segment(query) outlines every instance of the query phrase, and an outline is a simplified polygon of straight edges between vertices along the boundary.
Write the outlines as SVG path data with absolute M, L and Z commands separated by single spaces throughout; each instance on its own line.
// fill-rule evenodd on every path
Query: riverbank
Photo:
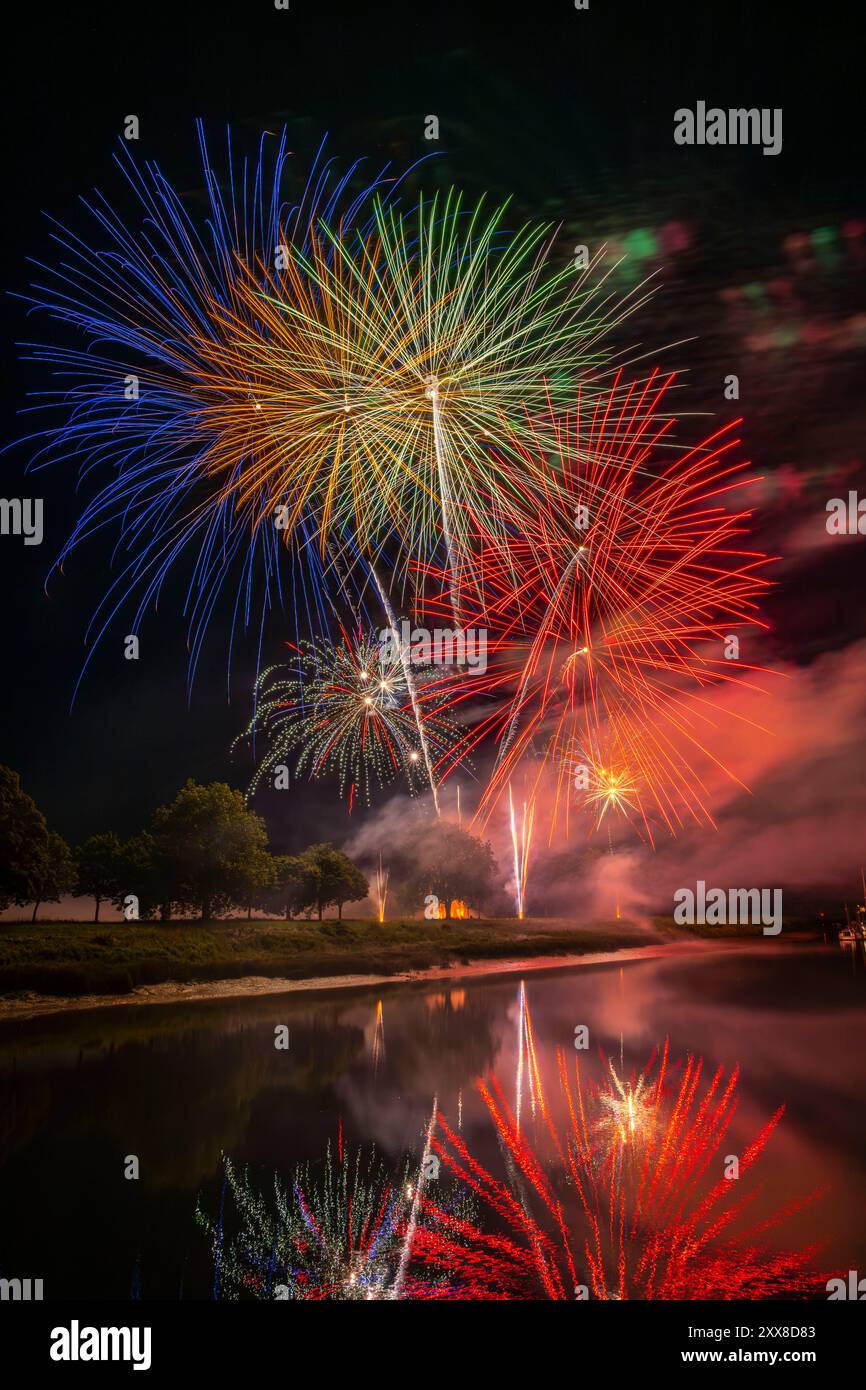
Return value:
M 626 945 L 608 951 L 517 959 L 468 961 L 460 965 L 392 973 L 388 975 L 340 975 L 289 980 L 274 977 L 250 976 L 238 979 L 186 984 L 173 982 L 137 988 L 131 994 L 69 997 L 30 995 L 0 997 L 0 1021 L 25 1020 L 47 1014 L 84 1011 L 107 1007 L 177 1004 L 335 991 L 472 978 L 529 974 L 677 954 L 687 955 L 702 949 L 703 942 L 683 941 L 630 947 Z
M 651 927 L 622 922 L 583 924 L 554 919 L 501 919 L 479 922 L 396 921 L 250 922 L 108 925 L 72 923 L 7 924 L 0 931 L 0 1018 L 22 1018 L 69 1008 L 92 1008 L 104 1004 L 183 1002 L 235 996 L 335 988 L 448 976 L 459 970 L 474 972 L 559 965 L 689 941 L 660 918 Z M 721 935 L 755 935 L 730 929 Z
M 169 996 L 186 986 L 214 997 L 213 985 L 236 983 L 247 989 L 251 981 L 280 980 L 286 988 L 320 980 L 409 978 L 421 972 L 498 959 L 574 955 L 612 951 L 653 941 L 655 934 L 622 922 L 582 925 L 555 919 L 520 921 L 504 919 L 479 922 L 396 921 L 383 924 L 367 921 L 282 922 L 234 920 L 205 926 L 195 923 L 126 925 L 69 923 L 9 924 L 0 929 L 0 1016 L 44 1003 L 48 1007 L 106 996 L 123 1003 L 134 995 L 149 998 L 156 987 Z

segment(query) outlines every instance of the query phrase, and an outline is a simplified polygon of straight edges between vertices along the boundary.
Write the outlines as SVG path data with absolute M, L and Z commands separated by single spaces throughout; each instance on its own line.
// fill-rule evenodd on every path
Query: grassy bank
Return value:
M 382 925 L 368 921 L 280 922 L 224 922 L 205 927 L 197 924 L 87 924 L 83 923 L 3 924 L 0 928 L 0 996 L 31 992 L 59 996 L 129 993 L 138 986 L 169 982 L 200 982 L 256 976 L 294 979 L 357 974 L 392 974 L 476 960 L 613 950 L 648 942 L 647 933 L 621 922 L 581 925 L 558 919 L 524 921 L 498 919 L 480 922 L 393 921 Z

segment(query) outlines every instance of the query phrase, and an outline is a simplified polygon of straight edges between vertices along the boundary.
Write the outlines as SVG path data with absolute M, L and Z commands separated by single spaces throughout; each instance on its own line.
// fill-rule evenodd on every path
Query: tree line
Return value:
M 102 904 L 113 904 L 127 920 L 170 920 L 194 915 L 207 922 L 240 910 L 290 917 L 315 912 L 320 921 L 326 908 L 336 907 L 341 918 L 344 905 L 367 897 L 368 877 L 344 852 L 329 843 L 313 844 L 296 856 L 272 853 L 264 819 L 247 807 L 242 793 L 221 782 L 200 784 L 190 778 L 169 804 L 156 808 L 145 830 L 124 841 L 114 831 L 91 835 L 74 848 L 52 830 L 13 770 L 0 764 L 0 908 L 32 905 L 33 922 L 41 905 L 70 895 L 94 899 L 94 921 L 99 921 Z M 449 915 L 453 899 L 480 911 L 495 897 L 495 863 L 490 845 L 451 825 L 408 826 L 389 846 L 390 900 L 413 915 L 434 897 Z
M 320 920 L 326 907 L 336 906 L 341 916 L 344 903 L 365 898 L 369 881 L 356 864 L 331 844 L 314 844 L 296 857 L 271 853 L 264 820 L 246 807 L 242 794 L 223 783 L 199 784 L 189 779 L 170 804 L 157 808 L 145 830 L 123 842 L 113 831 L 90 836 L 73 849 L 52 830 L 13 770 L 0 765 L 0 908 L 32 905 L 34 922 L 40 905 L 69 895 L 94 898 L 94 922 L 99 920 L 102 904 L 111 903 L 128 919 L 172 921 L 173 916 L 195 914 L 206 922 L 242 908 L 289 916 L 316 910 Z

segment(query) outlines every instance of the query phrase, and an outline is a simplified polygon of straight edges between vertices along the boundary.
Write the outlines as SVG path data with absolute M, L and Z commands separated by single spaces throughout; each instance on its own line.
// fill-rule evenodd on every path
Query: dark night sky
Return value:
M 20 292 L 30 279 L 25 257 L 50 255 L 44 212 L 81 231 L 88 224 L 75 199 L 95 186 L 123 199 L 111 156 L 126 113 L 140 115 L 139 157 L 154 158 L 178 189 L 199 188 L 193 120 L 202 116 L 215 134 L 228 121 L 253 151 L 260 128 L 287 121 L 294 149 L 311 151 L 327 131 L 334 154 L 409 162 L 425 152 L 423 116 L 436 112 L 442 123 L 437 179 L 514 195 L 521 213 L 543 215 L 561 207 L 597 218 L 611 206 L 630 208 L 629 225 L 681 215 L 701 227 L 703 252 L 664 294 L 664 310 L 640 324 L 640 341 L 657 346 L 698 333 L 705 346 L 680 350 L 676 361 L 692 367 L 698 409 L 706 386 L 731 365 L 714 336 L 713 291 L 726 283 L 767 277 L 782 234 L 862 214 L 862 49 L 846 7 L 706 0 L 688 5 L 592 0 L 589 12 L 576 14 L 569 0 L 529 0 L 510 9 L 505 3 L 332 3 L 328 0 L 292 0 L 288 14 L 261 0 L 223 7 L 186 1 L 170 5 L 31 5 L 3 56 L 5 289 Z M 228 745 L 246 719 L 252 657 L 244 653 L 235 664 L 232 705 L 225 698 L 225 650 L 216 627 L 188 709 L 184 631 L 169 604 L 144 627 L 147 661 L 118 660 L 119 638 L 94 664 L 71 714 L 68 701 L 81 664 L 85 622 L 107 579 L 109 545 L 91 541 L 45 595 L 41 582 L 74 516 L 73 478 L 61 468 L 42 475 L 37 491 L 46 501 L 46 538 L 40 549 L 0 538 L 5 614 L 0 760 L 16 768 L 57 829 L 72 839 L 106 827 L 131 832 L 189 775 L 245 782 L 245 770 L 228 762 Z M 823 371 L 793 385 L 779 368 L 755 385 L 752 402 L 744 405 L 751 452 L 764 468 L 810 464 L 803 434 L 838 460 L 862 449 L 852 384 L 862 356 L 836 364 L 831 398 Z M 848 555 L 797 566 L 776 605 L 777 647 L 793 662 L 862 636 L 861 605 L 849 595 L 862 570 Z M 784 150 L 777 159 L 741 149 L 684 152 L 672 140 L 673 111 L 696 102 L 784 108 Z M 44 378 L 18 362 L 14 341 L 39 336 L 15 299 L 5 299 L 2 337 L 3 443 L 23 432 L 15 411 Z M 290 808 L 270 825 L 276 846 L 289 847 L 346 822 L 329 788 L 317 788 L 305 798 L 303 818 Z M 21 476 L 27 453 L 19 450 L 3 457 L 3 495 L 33 495 Z M 277 653 L 281 632 L 273 625 L 267 655 Z

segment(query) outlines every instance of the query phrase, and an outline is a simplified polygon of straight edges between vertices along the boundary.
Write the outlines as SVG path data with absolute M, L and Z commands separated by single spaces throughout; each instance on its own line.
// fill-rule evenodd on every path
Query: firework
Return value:
M 688 1057 L 678 1082 L 669 1083 L 668 1045 L 649 1062 L 640 1077 L 622 1081 L 610 1067 L 606 1083 L 594 1090 L 585 1085 L 576 1057 L 573 1080 L 563 1051 L 557 1055 L 566 1122 L 558 1127 L 544 1107 L 545 1153 L 522 1134 L 495 1079 L 477 1085 L 497 1131 L 511 1181 L 502 1182 L 472 1156 L 463 1141 L 440 1114 L 433 1146 L 450 1169 L 510 1233 L 494 1256 L 480 1226 L 462 1236 L 471 1251 L 477 1241 L 478 1262 L 465 1258 L 460 1269 L 476 1297 L 581 1297 L 581 1289 L 599 1299 L 725 1299 L 804 1295 L 819 1285 L 812 1248 L 778 1252 L 766 1245 L 766 1237 L 805 1205 L 798 1201 L 743 1229 L 743 1219 L 758 1193 L 745 1179 L 751 1172 L 783 1116 L 779 1109 L 740 1155 L 738 1183 L 723 1176 L 723 1149 L 737 1102 L 737 1070 L 727 1075 L 721 1067 L 702 1085 L 703 1063 Z
M 599 1092 L 599 1102 L 602 1113 L 595 1126 L 596 1130 L 606 1136 L 610 1152 L 619 1147 L 620 1152 L 645 1140 L 654 1114 L 653 1105 L 647 1094 L 647 1077 L 642 1073 L 636 1080 L 620 1079 L 613 1064 L 609 1058 L 610 1088 Z
M 381 853 L 375 877 L 374 898 L 376 904 L 377 920 L 381 925 L 385 922 L 386 907 L 390 870 L 383 869 Z
M 253 366 L 226 352 L 226 332 L 262 333 L 259 295 L 279 293 L 288 242 L 302 255 L 319 218 L 338 220 L 346 233 L 366 223 L 376 192 L 382 208 L 400 185 L 385 170 L 359 192 L 351 191 L 359 165 L 340 175 L 319 150 L 306 179 L 299 178 L 284 134 L 261 137 L 257 161 L 238 157 L 228 136 L 223 169 L 213 165 L 201 125 L 197 126 L 206 205 L 199 217 L 152 162 L 139 168 L 125 140 L 116 159 L 134 207 L 126 221 L 101 194 L 85 205 L 95 226 L 90 240 L 54 224 L 53 239 L 58 252 L 41 270 L 26 300 L 63 328 L 54 344 L 24 344 L 31 358 L 49 366 L 62 379 L 56 389 L 43 393 L 39 405 L 52 411 L 52 423 L 22 441 L 35 449 L 30 467 L 73 462 L 91 495 L 57 561 L 58 569 L 77 547 L 100 533 L 113 533 L 113 555 L 121 563 L 87 630 L 98 641 L 121 605 L 133 607 L 126 631 L 137 632 L 146 611 L 163 593 L 170 571 L 182 562 L 189 584 L 182 604 L 189 621 L 190 675 L 194 670 L 208 623 L 222 595 L 237 586 L 228 608 L 232 628 L 260 623 L 285 588 L 278 560 L 285 540 L 304 556 L 292 597 L 319 626 L 324 619 L 326 565 L 309 539 L 317 533 L 314 516 L 296 513 L 291 528 L 282 529 L 274 507 L 282 500 L 265 479 L 251 484 L 260 437 L 256 424 L 263 410 Z
M 440 816 L 440 803 L 430 743 L 422 714 L 418 691 L 418 682 L 411 658 L 411 652 L 401 640 L 397 645 L 397 656 L 415 724 L 419 744 L 437 816 Z M 397 618 L 388 593 L 379 576 L 375 565 L 370 564 L 370 573 L 387 617 L 392 640 L 398 629 Z
M 322 1162 L 298 1164 L 287 1182 L 275 1174 L 264 1191 L 257 1186 L 249 1168 L 239 1169 L 224 1155 L 222 1192 L 217 1217 L 211 1216 L 200 1198 L 195 1219 L 209 1236 L 214 1264 L 214 1298 L 223 1299 L 373 1300 L 378 1299 L 449 1298 L 457 1294 L 444 1260 L 436 1270 L 428 1257 L 415 1261 L 416 1243 L 429 1253 L 429 1243 L 459 1251 L 469 1248 L 453 1230 L 471 1232 L 476 1211 L 464 1185 L 438 1176 L 439 1160 L 431 1150 L 436 1107 L 425 1129 L 421 1161 L 411 1157 L 389 1166 L 374 1149 L 351 1151 L 340 1138 L 335 1150 L 329 1142 Z M 435 1175 L 439 1202 L 432 1204 L 424 1194 Z
M 513 851 L 514 878 L 517 915 L 519 920 L 524 919 L 525 897 L 534 815 L 534 802 L 530 801 L 528 811 L 524 801 L 520 828 L 518 832 L 510 783 L 508 791 L 509 799 L 510 827 Z
M 597 768 L 591 765 L 591 780 L 588 785 L 586 801 L 588 805 L 594 805 L 598 812 L 597 825 L 601 825 L 607 813 L 616 810 L 624 813 L 635 808 L 631 798 L 636 794 L 636 786 L 627 771 L 605 767 Z
M 424 1194 L 428 1179 L 434 1173 L 438 1175 L 439 1161 L 432 1153 L 432 1147 L 437 1114 L 437 1098 L 434 1097 L 431 1115 L 425 1131 L 424 1143 L 421 1160 L 416 1179 L 407 1189 L 407 1194 L 411 1199 L 411 1205 L 406 1223 L 403 1244 L 396 1276 L 393 1286 L 393 1297 L 400 1298 L 405 1286 L 415 1238 L 418 1230 L 419 1216 L 424 1200 Z
M 267 668 L 259 677 L 255 716 L 240 740 L 260 739 L 268 745 L 249 787 L 251 796 L 274 769 L 292 760 L 296 776 L 336 775 L 341 795 L 348 795 L 351 805 L 357 793 L 369 800 L 372 784 L 384 785 L 400 774 L 411 792 L 417 792 L 426 782 L 425 759 L 400 657 L 373 634 L 355 641 L 344 632 L 340 645 L 320 641 L 304 642 L 294 648 L 291 666 Z M 445 758 L 460 732 L 443 711 L 447 704 L 447 679 L 431 668 L 418 668 L 415 674 L 426 738 L 438 757 Z
M 371 224 L 363 229 L 322 218 L 304 247 L 294 249 L 279 286 L 263 296 L 258 279 L 249 277 L 244 315 L 226 314 L 221 341 L 226 360 L 222 378 L 252 378 L 258 411 L 243 413 L 243 427 L 255 431 L 244 478 L 234 483 L 242 497 L 264 493 L 285 505 L 290 528 L 311 508 L 318 519 L 322 554 L 329 533 L 352 535 L 361 552 L 374 557 L 391 536 L 407 563 L 444 545 L 456 614 L 470 567 L 466 518 L 483 513 L 487 525 L 501 533 L 516 495 L 513 466 L 491 447 L 509 420 L 514 430 L 545 401 L 545 375 L 575 382 L 601 363 L 603 333 L 638 302 L 612 303 L 601 282 L 590 284 L 596 265 L 581 274 L 554 261 L 553 227 L 542 225 L 505 232 L 505 209 L 466 208 L 453 190 L 404 212 L 375 198 Z M 539 480 L 534 466 L 522 485 Z
M 505 538 L 479 527 L 473 543 L 478 555 L 476 587 L 484 592 L 473 620 L 498 634 L 493 649 L 500 668 L 500 689 L 510 667 L 513 697 L 473 731 L 474 740 L 491 735 L 499 742 L 497 763 L 478 810 L 484 824 L 524 758 L 542 746 L 538 775 L 559 768 L 551 827 L 576 804 L 604 813 L 603 779 L 611 773 L 625 780 L 612 804 L 636 810 L 648 837 L 652 839 L 651 817 L 675 832 L 687 818 L 712 823 L 705 781 L 696 763 L 704 759 L 727 771 L 706 738 L 721 718 L 710 692 L 736 681 L 748 684 L 757 667 L 725 658 L 725 640 L 746 628 L 761 626 L 757 602 L 770 583 L 762 574 L 767 557 L 743 545 L 750 514 L 727 504 L 754 480 L 736 454 L 735 421 L 692 448 L 677 447 L 666 400 L 675 378 L 652 372 L 646 380 L 628 383 L 618 375 L 606 397 L 578 395 L 572 412 L 548 415 L 531 446 L 512 438 L 509 457 L 521 458 L 536 475 L 546 467 L 545 500 L 540 506 L 534 487 L 528 494 L 519 525 Z M 567 769 L 578 763 L 605 771 L 600 785 L 575 799 Z M 427 599 L 433 613 L 448 600 Z
M 239 1173 L 227 1158 L 218 1218 L 214 1219 L 199 1204 L 196 1215 L 212 1241 L 215 1297 L 409 1299 L 455 1298 L 744 1299 L 807 1296 L 826 1281 L 814 1266 L 815 1248 L 777 1250 L 769 1238 L 819 1193 L 757 1218 L 748 1215 L 760 1192 L 753 1173 L 784 1114 L 781 1107 L 740 1151 L 738 1182 L 726 1173 L 739 1074 L 720 1067 L 707 1078 L 699 1057 L 672 1065 L 666 1042 L 637 1073 L 618 1072 L 608 1060 L 599 1083 L 585 1077 L 575 1056 L 573 1076 L 563 1050 L 557 1051 L 560 1123 L 543 1091 L 524 994 L 520 1011 L 537 1104 L 534 1141 L 520 1128 L 495 1078 L 476 1083 L 499 1140 L 507 1176 L 499 1178 L 477 1160 L 434 1103 L 419 1156 L 389 1169 L 373 1151 L 351 1153 L 341 1138 L 320 1163 L 299 1165 L 286 1185 L 275 1177 L 271 1194 L 256 1191 L 248 1170 Z
M 199 130 L 208 212 L 199 224 L 154 165 L 138 170 L 126 145 L 120 162 L 138 210 L 130 226 L 100 197 L 89 207 L 99 232 L 95 246 L 58 228 L 62 256 L 28 298 L 75 336 L 72 347 L 34 346 L 31 355 L 63 373 L 63 388 L 46 396 L 58 422 L 35 434 L 34 466 L 75 458 L 91 495 L 57 563 L 97 532 L 112 533 L 120 566 L 87 631 L 97 642 L 128 600 L 133 633 L 183 564 L 191 681 L 209 622 L 232 582 L 229 650 L 239 628 L 259 627 L 285 595 L 284 546 L 291 554 L 291 605 L 300 631 L 324 637 L 298 649 L 290 676 L 268 670 L 258 707 L 274 752 L 293 755 L 300 770 L 336 772 L 349 797 L 400 773 L 415 791 L 425 777 L 438 814 L 441 780 L 487 736 L 497 740 L 497 763 L 476 815 L 484 825 L 529 752 L 542 744 L 534 781 L 578 755 L 621 781 L 577 799 L 558 779 L 549 834 L 575 809 L 629 813 L 651 841 L 654 823 L 676 832 L 688 818 L 713 823 L 702 760 L 724 767 L 708 741 L 719 711 L 707 692 L 758 668 L 725 659 L 724 640 L 756 623 L 766 557 L 742 548 L 749 513 L 727 504 L 750 479 L 734 459 L 734 424 L 692 448 L 676 446 L 667 395 L 675 379 L 657 372 L 628 383 L 620 371 L 605 390 L 608 330 L 643 302 L 640 286 L 620 301 L 608 293 L 599 258 L 583 272 L 557 260 L 556 230 L 547 224 L 508 229 L 506 207 L 469 206 L 454 190 L 399 209 L 386 171 L 357 193 L 320 158 L 290 199 L 291 159 L 284 137 L 262 142 L 256 164 L 238 163 L 227 143 L 227 180 L 216 173 Z M 449 727 L 445 712 L 479 692 L 475 682 L 430 680 L 399 646 L 399 697 L 366 701 L 332 637 L 351 613 L 355 631 L 367 629 L 369 597 L 399 627 L 384 571 L 398 594 L 466 625 L 467 615 L 494 635 L 495 668 L 483 691 L 509 697 L 469 730 Z M 526 865 L 515 886 L 522 914 Z M 440 595 L 424 592 L 432 575 Z
M 249 1169 L 237 1170 L 228 1157 L 224 1157 L 224 1181 L 219 1218 L 214 1222 L 199 1203 L 197 1218 L 210 1236 L 214 1257 L 216 1298 L 277 1297 L 276 1289 L 287 1290 L 282 1296 L 297 1299 L 349 1299 L 385 1297 L 402 1251 L 410 1164 L 392 1174 L 374 1152 L 333 1152 L 329 1143 L 323 1165 L 299 1165 L 286 1185 L 276 1175 L 269 1195 L 256 1190 Z

